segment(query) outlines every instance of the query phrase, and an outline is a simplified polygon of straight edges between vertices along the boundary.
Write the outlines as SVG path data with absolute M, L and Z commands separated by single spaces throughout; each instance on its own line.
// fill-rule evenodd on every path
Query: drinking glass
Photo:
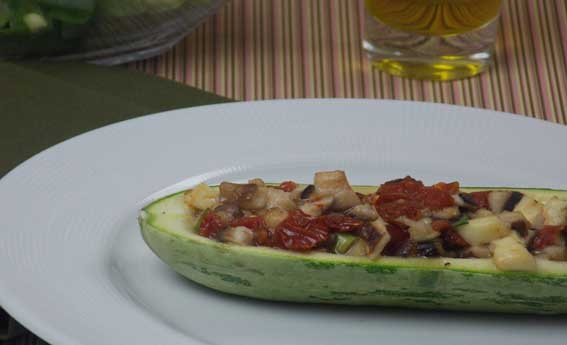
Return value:
M 494 44 L 497 36 L 498 20 L 502 0 L 365 0 L 366 12 L 366 31 L 363 45 L 373 65 L 382 70 L 391 74 L 404 77 L 433 80 L 450 80 L 464 78 L 476 75 L 487 69 L 492 63 L 494 55 Z

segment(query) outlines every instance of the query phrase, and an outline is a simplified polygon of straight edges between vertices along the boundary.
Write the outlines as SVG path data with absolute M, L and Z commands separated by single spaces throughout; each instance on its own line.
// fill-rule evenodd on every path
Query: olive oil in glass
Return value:
M 494 52 L 494 44 L 497 36 L 498 18 L 502 0 L 365 0 L 367 14 L 366 23 L 366 33 L 363 45 L 369 56 L 373 65 L 384 71 L 395 75 L 419 79 L 440 80 L 452 80 L 473 76 L 487 69 L 492 63 Z

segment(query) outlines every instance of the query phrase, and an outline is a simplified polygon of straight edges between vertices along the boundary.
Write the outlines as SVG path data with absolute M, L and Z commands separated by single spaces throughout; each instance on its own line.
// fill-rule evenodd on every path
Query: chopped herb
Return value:
M 462 215 L 458 220 L 452 223 L 453 228 L 454 227 L 457 227 L 468 224 L 469 223 L 469 219 L 466 215 Z

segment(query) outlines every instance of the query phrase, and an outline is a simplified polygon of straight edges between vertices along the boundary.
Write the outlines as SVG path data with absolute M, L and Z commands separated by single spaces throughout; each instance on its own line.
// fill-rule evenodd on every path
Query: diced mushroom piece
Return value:
M 184 201 L 187 206 L 194 209 L 203 210 L 213 208 L 219 201 L 219 193 L 215 190 L 209 187 L 207 184 L 201 183 L 195 187 L 191 190 L 187 191 L 184 195 Z
M 333 196 L 334 199 L 332 209 L 338 211 L 344 211 L 361 203 L 360 199 L 356 193 L 353 190 L 348 181 L 344 172 L 342 171 L 333 171 L 329 172 L 319 172 L 315 174 L 314 183 L 316 194 L 322 196 Z
M 504 209 L 504 207 L 506 203 L 511 195 L 511 191 L 493 191 L 489 193 L 488 194 L 488 202 L 490 210 L 495 213 L 501 213 Z
M 510 225 L 511 228 L 516 231 L 516 233 L 524 238 L 528 236 L 528 232 L 530 224 L 526 218 L 520 212 L 516 212 L 504 211 L 498 215 L 499 219 Z
M 566 225 L 567 221 L 567 200 L 563 200 L 556 197 L 553 197 L 546 202 L 543 208 L 544 220 L 545 225 L 550 225 L 559 226 Z
M 374 206 L 373 206 L 369 204 L 361 204 L 353 207 L 347 210 L 345 213 L 346 214 L 353 217 L 363 220 L 367 221 L 371 221 L 376 220 L 379 216 Z
M 457 205 L 464 208 L 471 210 L 475 210 L 479 208 L 479 206 L 476 200 L 468 193 L 459 193 L 458 195 L 458 199 L 454 197 L 453 197 Z
M 292 210 L 298 208 L 292 199 L 291 193 L 283 191 L 284 190 L 273 188 L 267 188 L 267 201 L 266 208 L 272 208 L 277 207 L 286 210 Z
M 534 258 L 528 250 L 517 239 L 512 236 L 508 236 L 491 242 L 490 249 L 493 255 L 492 260 L 498 269 L 504 271 L 512 271 L 531 272 L 536 270 L 536 263 Z
M 488 199 L 489 206 L 492 212 L 496 213 L 500 213 L 504 211 L 512 211 L 521 200 L 523 198 L 523 194 L 519 192 L 515 191 L 493 191 L 488 194 L 487 200 Z
M 526 242 L 529 243 L 531 242 L 538 232 L 537 230 L 528 229 L 528 234 L 526 238 Z
M 227 182 L 222 182 L 219 187 L 221 201 L 228 202 L 237 203 L 241 201 L 250 199 L 254 195 L 258 189 L 258 186 L 255 184 L 239 184 Z
M 495 215 L 489 210 L 485 209 L 480 209 L 470 215 L 470 218 L 482 218 L 491 216 Z
M 387 224 L 383 219 L 379 217 L 379 218 L 372 222 L 371 225 L 380 236 L 380 238 L 372 250 L 368 255 L 370 258 L 375 259 L 381 256 L 381 254 L 390 241 L 391 240 L 391 236 L 387 229 Z
M 268 209 L 264 215 L 263 214 L 264 221 L 269 228 L 274 229 L 288 217 L 288 212 L 281 208 L 279 208 L 275 207 L 277 208 L 272 208 Z
M 455 206 L 456 207 L 447 207 L 439 210 L 435 210 L 431 212 L 431 216 L 435 218 L 442 219 L 453 219 L 459 217 L 460 213 L 459 208 Z
M 311 197 L 315 190 L 315 186 L 311 184 L 307 186 L 301 191 L 300 196 L 301 199 L 307 199 Z
M 300 205 L 300 210 L 306 214 L 312 216 L 320 216 L 324 212 L 330 208 L 333 203 L 334 199 L 332 196 L 324 196 L 307 202 L 301 206 Z
M 506 211 L 513 211 L 514 209 L 524 196 L 522 192 L 512 191 L 508 199 L 504 205 L 503 210 Z
M 467 250 L 471 255 L 477 258 L 487 258 L 491 257 L 491 254 L 489 249 L 488 246 L 472 246 L 467 249 Z
M 222 232 L 221 237 L 222 241 L 233 244 L 246 246 L 248 245 L 252 245 L 254 238 L 254 234 L 252 230 L 246 227 L 242 226 L 238 226 L 236 227 L 232 227 L 227 229 Z
M 432 226 L 432 219 L 428 218 L 423 218 L 417 221 L 410 219 L 406 217 L 400 217 L 398 220 L 408 226 L 408 231 L 412 240 L 416 242 L 423 242 L 432 240 L 440 236 L 441 233 L 439 231 L 435 231 Z
M 249 184 L 254 184 L 258 186 L 259 187 L 263 187 L 265 186 L 265 182 L 261 179 L 260 178 L 256 178 L 248 181 Z
M 236 218 L 242 216 L 242 213 L 238 206 L 234 204 L 224 204 L 220 205 L 214 209 L 215 214 L 218 215 L 225 224 L 229 224 Z
M 267 202 L 267 187 L 259 186 L 259 182 L 255 180 L 255 183 L 243 184 L 238 184 L 227 182 L 222 182 L 219 187 L 221 200 L 223 202 L 232 203 L 237 205 L 244 210 L 256 210 L 264 208 Z
M 461 195 L 457 194 L 453 195 L 452 196 L 452 197 L 455 203 L 458 207 L 466 207 L 466 204 L 464 200 Z
M 354 233 L 364 240 L 366 240 L 369 246 L 371 251 L 382 237 L 381 233 L 377 231 L 377 229 L 370 224 L 366 223 L 359 229 Z
M 354 241 L 354 242 L 346 252 L 345 255 L 350 256 L 354 256 L 363 257 L 368 256 L 369 252 L 369 248 L 368 243 L 363 239 L 359 238 Z
M 457 228 L 457 231 L 462 238 L 470 244 L 474 246 L 487 244 L 493 241 L 507 236 L 511 233 L 511 229 L 509 225 L 501 220 L 496 215 L 487 217 L 471 219 L 468 224 L 463 225 Z
M 526 219 L 530 222 L 530 228 L 541 229 L 544 225 L 544 217 L 543 206 L 538 202 L 532 198 L 526 195 L 523 196 L 523 197 L 514 209 L 514 211 L 522 213 Z

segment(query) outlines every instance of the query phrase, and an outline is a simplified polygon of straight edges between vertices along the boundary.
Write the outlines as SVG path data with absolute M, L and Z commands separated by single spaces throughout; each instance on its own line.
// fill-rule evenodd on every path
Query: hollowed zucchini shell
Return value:
M 222 292 L 267 300 L 309 303 L 325 303 L 359 305 L 371 305 L 453 310 L 545 314 L 567 313 L 567 263 L 537 259 L 538 273 L 503 272 L 498 270 L 490 259 L 418 258 L 406 258 L 384 257 L 375 261 L 364 258 L 322 253 L 302 253 L 259 247 L 230 245 L 207 239 L 195 233 L 195 219 L 187 210 L 183 202 L 183 193 L 177 193 L 154 202 L 142 210 L 139 219 L 143 238 L 154 253 L 178 273 L 197 283 Z M 567 191 L 540 189 L 515 189 L 542 201 L 554 196 L 567 199 Z M 375 191 L 377 187 L 355 187 L 356 192 L 367 193 Z M 463 191 L 483 190 L 488 188 L 462 188 Z

